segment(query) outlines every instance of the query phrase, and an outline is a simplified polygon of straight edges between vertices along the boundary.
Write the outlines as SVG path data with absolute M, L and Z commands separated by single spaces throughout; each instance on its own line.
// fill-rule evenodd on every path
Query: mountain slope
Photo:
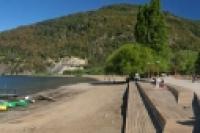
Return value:
M 136 22 L 136 18 L 138 6 L 133 5 L 121 4 L 119 5 L 115 5 L 104 7 L 95 11 L 84 12 L 41 22 L 33 25 L 20 27 L 12 30 L 0 33 L 0 58 L 2 62 L 10 65 L 13 71 L 33 70 L 40 71 L 44 71 L 45 67 L 50 65 L 48 61 L 50 59 L 58 60 L 60 57 L 73 55 L 74 56 L 78 56 L 84 58 L 88 58 L 91 66 L 102 65 L 104 62 L 106 57 L 114 50 L 122 45 L 122 44 L 135 41 L 134 34 L 134 26 Z M 200 50 L 200 25 L 199 23 L 173 16 L 168 13 L 166 13 L 170 36 L 170 47 L 176 50 L 179 49 L 183 49 Z

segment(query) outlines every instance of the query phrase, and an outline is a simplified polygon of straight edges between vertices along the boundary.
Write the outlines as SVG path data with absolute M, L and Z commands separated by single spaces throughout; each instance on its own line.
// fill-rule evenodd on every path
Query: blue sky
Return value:
M 82 11 L 86 11 L 99 8 L 105 5 L 108 5 L 116 3 L 123 3 L 142 4 L 149 1 L 150 0 L 0 0 L 0 31 L 1 31 L 17 27 L 21 25 L 26 25 L 30 24 L 44 20 L 49 19 L 74 13 Z M 193 19 L 200 20 L 200 0 L 161 0 L 163 5 L 164 10 L 165 10 L 169 11 L 178 16 L 181 16 L 187 18 Z

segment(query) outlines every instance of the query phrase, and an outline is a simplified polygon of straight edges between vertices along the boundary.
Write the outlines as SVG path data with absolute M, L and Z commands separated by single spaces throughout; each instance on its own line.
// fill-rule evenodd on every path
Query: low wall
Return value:
M 126 75 L 122 76 L 118 75 L 83 75 L 83 77 L 86 77 L 93 78 L 100 81 L 126 81 L 127 76 Z
M 156 125 L 158 129 L 158 131 L 162 132 L 161 131 L 163 130 L 166 123 L 166 119 L 164 117 L 161 113 L 162 112 L 159 112 L 156 108 L 156 106 L 155 106 L 147 95 L 139 84 L 137 84 L 138 89 L 143 99 L 147 106 L 145 106 L 149 109 L 147 110 L 150 110 L 151 114 L 154 119 Z
M 184 118 L 176 118 L 172 116 L 168 118 L 163 114 L 162 109 L 152 102 L 151 99 L 144 90 L 146 88 L 142 88 L 140 84 L 137 84 L 139 90 L 144 100 L 147 104 L 149 109 L 150 109 L 152 114 L 152 118 L 156 120 L 157 126 L 160 129 L 157 131 L 164 133 L 192 133 L 194 127 L 186 125 L 184 123 L 188 122 L 188 119 Z M 173 92 L 176 93 L 176 91 Z
M 189 107 L 192 106 L 192 102 L 194 98 L 194 93 L 191 91 L 185 88 L 178 86 L 177 86 L 170 84 L 166 84 L 168 88 L 172 93 L 175 97 L 177 101 L 178 104 L 185 107 Z

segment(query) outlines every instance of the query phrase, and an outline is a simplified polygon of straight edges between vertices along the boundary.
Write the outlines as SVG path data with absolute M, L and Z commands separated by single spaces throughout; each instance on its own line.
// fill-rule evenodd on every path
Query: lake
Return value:
M 26 76 L 0 76 L 0 93 L 15 93 L 19 95 L 26 95 L 34 93 L 48 89 L 54 89 L 60 87 L 58 86 L 69 85 L 79 83 L 85 83 L 91 81 L 93 81 L 94 80 L 90 78 L 76 77 L 44 77 Z

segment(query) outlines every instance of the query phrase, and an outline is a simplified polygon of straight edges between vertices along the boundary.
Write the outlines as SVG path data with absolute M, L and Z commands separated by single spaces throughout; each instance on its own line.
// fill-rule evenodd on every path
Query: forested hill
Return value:
M 97 10 L 74 14 L 71 15 L 53 19 L 27 26 L 23 26 L 12 30 L 6 31 L 0 33 L 0 58 L 1 62 L 11 65 L 12 71 L 34 70 L 39 71 L 43 71 L 49 64 L 48 59 L 58 60 L 60 57 L 67 56 L 78 56 L 84 58 L 88 58 L 91 66 L 104 64 L 106 56 L 123 44 L 126 43 L 135 41 L 134 34 L 134 26 L 136 22 L 136 18 L 138 6 L 133 5 L 122 4 L 118 5 L 107 6 Z M 170 45 L 174 50 L 183 49 L 200 50 L 200 23 L 180 18 L 166 13 L 170 36 Z

